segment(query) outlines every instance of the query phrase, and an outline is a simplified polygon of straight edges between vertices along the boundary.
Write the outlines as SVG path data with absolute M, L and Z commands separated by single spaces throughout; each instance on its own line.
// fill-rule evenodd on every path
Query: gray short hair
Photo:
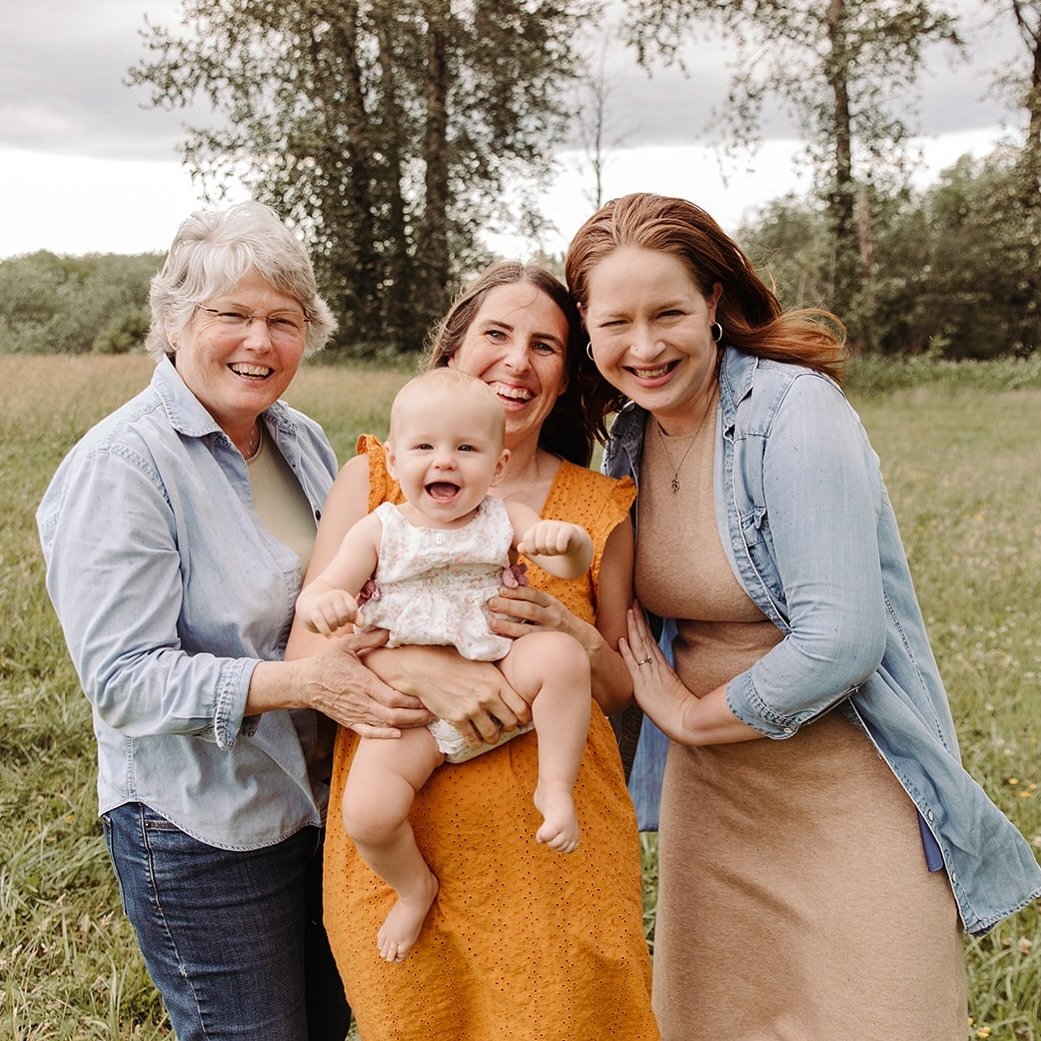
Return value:
M 152 279 L 150 291 L 151 323 L 145 347 L 157 357 L 170 352 L 168 326 L 175 331 L 183 330 L 194 316 L 197 304 L 229 291 L 254 270 L 279 292 L 295 298 L 309 318 L 305 351 L 310 354 L 322 348 L 337 325 L 325 300 L 318 293 L 311 260 L 303 244 L 270 207 L 251 200 L 220 211 L 196 211 L 180 225 L 161 271 Z

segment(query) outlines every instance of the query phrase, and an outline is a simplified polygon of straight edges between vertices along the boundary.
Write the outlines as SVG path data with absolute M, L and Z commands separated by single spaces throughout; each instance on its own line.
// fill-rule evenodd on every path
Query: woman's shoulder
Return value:
M 726 383 L 736 392 L 739 399 L 754 390 L 761 395 L 765 393 L 782 393 L 798 382 L 807 387 L 811 386 L 829 394 L 835 393 L 842 394 L 840 386 L 828 375 L 802 362 L 785 360 L 757 355 L 729 347 L 725 353 L 721 375 Z
M 746 433 L 770 429 L 777 418 L 794 410 L 811 414 L 848 407 L 842 389 L 830 376 L 803 364 L 761 357 L 729 349 L 720 379 L 724 419 L 734 422 L 738 430 Z
M 175 444 L 179 441 L 177 432 L 171 423 L 162 402 L 149 386 L 98 422 L 84 434 L 66 456 L 58 471 L 59 476 L 88 467 L 104 466 L 110 459 L 115 466 L 129 466 L 146 472 L 155 479 L 155 455 L 164 443 Z

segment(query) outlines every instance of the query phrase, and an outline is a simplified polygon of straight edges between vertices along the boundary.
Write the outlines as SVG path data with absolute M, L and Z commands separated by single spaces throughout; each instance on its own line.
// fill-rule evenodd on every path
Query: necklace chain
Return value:
M 259 450 L 262 437 L 262 433 L 259 421 L 254 424 L 254 425 L 244 458 L 248 460 L 252 459 Z
M 655 420 L 655 424 L 666 460 L 674 472 L 670 483 L 672 494 L 677 495 L 680 489 L 679 473 L 693 445 L 697 440 L 706 422 L 708 414 L 713 410 L 714 392 L 708 402 L 704 413 L 697 427 L 692 435 L 677 464 L 673 464 L 668 448 L 665 434 L 660 424 Z

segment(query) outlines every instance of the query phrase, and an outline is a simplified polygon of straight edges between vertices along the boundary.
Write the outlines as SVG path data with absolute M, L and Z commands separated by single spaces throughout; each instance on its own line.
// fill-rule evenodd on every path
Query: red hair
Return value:
M 745 254 L 706 211 L 686 200 L 639 192 L 607 203 L 589 218 L 576 233 L 566 253 L 565 279 L 580 310 L 588 304 L 588 277 L 597 264 L 622 247 L 634 247 L 668 254 L 682 262 L 703 295 L 711 297 L 715 284 L 723 286 L 715 317 L 723 329 L 723 342 L 751 354 L 775 360 L 805 365 L 840 382 L 847 355 L 844 326 L 834 314 L 817 308 L 784 312 L 774 292 L 759 277 Z M 618 393 L 607 387 L 600 406 L 610 412 L 621 404 Z

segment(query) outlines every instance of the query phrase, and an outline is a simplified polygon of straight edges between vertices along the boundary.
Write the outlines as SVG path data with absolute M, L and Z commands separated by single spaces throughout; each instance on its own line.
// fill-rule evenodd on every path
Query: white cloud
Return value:
M 192 211 L 205 205 L 189 174 L 177 162 L 117 161 L 4 150 L 0 151 L 0 257 L 46 249 L 58 253 L 80 254 L 90 252 L 136 253 L 166 250 L 180 221 Z
M 187 113 L 144 109 L 146 90 L 123 85 L 128 67 L 146 54 L 139 34 L 146 21 L 175 24 L 182 5 L 175 0 L 49 0 L 45 3 L 6 4 L 0 44 L 0 257 L 44 248 L 69 253 L 95 251 L 134 252 L 165 249 L 181 219 L 202 203 L 200 193 L 180 165 L 175 147 L 185 124 L 214 118 L 203 106 Z M 617 44 L 611 47 L 611 72 L 616 81 L 614 123 L 625 144 L 607 163 L 605 198 L 640 189 L 684 195 L 704 205 L 726 227 L 734 227 L 754 206 L 806 185 L 792 158 L 798 148 L 791 142 L 771 139 L 752 160 L 753 173 L 735 172 L 724 184 L 715 153 L 699 143 L 708 115 L 725 93 L 725 58 L 717 47 L 701 44 L 691 49 L 693 75 L 686 79 L 674 69 L 660 68 L 649 78 Z M 966 150 L 980 151 L 979 142 L 992 142 L 1001 110 L 984 96 L 996 63 L 1024 61 L 1010 26 L 982 26 L 980 0 L 951 0 L 976 19 L 969 62 L 954 67 L 937 55 L 923 84 L 923 125 L 945 135 L 926 143 L 927 170 L 933 174 Z M 541 246 L 558 253 L 593 206 L 577 154 L 562 156 L 552 183 L 543 192 L 545 212 L 558 229 Z M 501 237 L 493 240 L 504 253 L 530 250 L 532 245 Z M 970 142 L 956 131 L 977 127 Z

